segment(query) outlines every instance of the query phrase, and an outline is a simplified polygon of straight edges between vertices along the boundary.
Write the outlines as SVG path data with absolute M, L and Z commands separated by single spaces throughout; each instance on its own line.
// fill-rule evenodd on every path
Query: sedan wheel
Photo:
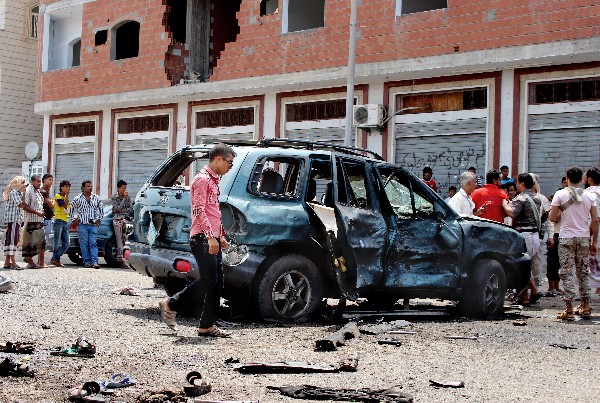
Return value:
M 309 306 L 311 294 L 311 289 L 308 278 L 300 272 L 294 270 L 281 275 L 275 282 L 272 293 L 272 298 L 275 311 L 283 317 L 296 317 L 301 315 Z

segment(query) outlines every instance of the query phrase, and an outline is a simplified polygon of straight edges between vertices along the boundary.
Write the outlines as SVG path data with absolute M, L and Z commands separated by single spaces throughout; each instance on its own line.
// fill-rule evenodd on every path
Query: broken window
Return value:
M 241 108 L 239 109 L 231 109 L 207 111 L 197 112 L 196 117 L 196 129 L 207 128 L 242 126 L 247 126 L 254 125 L 254 108 Z
M 253 171 L 248 187 L 250 193 L 263 196 L 273 196 L 289 198 L 299 198 L 299 180 L 303 165 L 303 160 L 298 158 L 280 157 L 266 157 L 257 162 Z
M 167 19 L 169 32 L 171 32 L 173 39 L 177 42 L 185 44 L 186 43 L 187 31 L 186 23 L 187 19 L 187 6 L 188 0 L 171 0 L 167 2 L 170 8 Z
M 600 80 L 592 78 L 590 79 L 580 79 L 564 81 L 560 81 L 549 83 L 534 83 L 530 84 L 529 93 L 529 100 L 531 104 L 540 104 L 566 102 L 595 101 L 600 100 Z
M 292 32 L 324 27 L 325 4 L 325 0 L 288 0 L 284 4 L 284 11 L 287 17 L 283 20 L 284 25 L 283 29 L 283 33 Z M 287 9 L 285 8 L 287 4 Z
M 299 103 L 291 103 L 286 105 L 286 120 L 289 122 L 294 122 L 311 121 L 337 119 L 344 119 L 346 115 L 346 100 L 342 99 L 337 99 L 333 100 Z
M 278 0 L 261 0 L 260 7 L 260 16 L 263 16 L 277 13 L 278 11 Z
M 77 37 L 69 46 L 70 50 L 69 57 L 69 66 L 72 67 L 80 66 L 81 44 L 81 39 Z
M 337 170 L 338 186 L 337 190 L 339 203 L 347 206 L 366 209 L 370 208 L 370 204 L 366 180 L 365 165 L 363 161 L 341 158 L 337 158 Z
M 111 54 L 113 55 L 112 60 L 120 60 L 130 58 L 137 57 L 139 52 L 139 41 L 140 23 L 136 21 L 127 21 L 116 26 L 112 31 L 112 42 L 113 48 Z
M 480 109 L 487 108 L 487 88 L 476 88 L 457 91 L 440 92 L 432 93 L 424 93 L 412 95 L 398 95 L 396 102 L 396 110 L 408 108 L 416 108 L 414 109 L 404 110 L 402 114 L 414 114 L 453 111 Z
M 95 136 L 95 121 L 90 121 L 88 122 L 81 122 L 71 123 L 57 124 L 55 127 L 55 138 L 67 138 L 80 137 Z
M 38 36 L 38 30 L 37 32 L 39 13 L 39 6 L 35 6 L 30 10 L 29 27 L 29 37 L 32 38 L 37 38 Z
M 95 46 L 100 46 L 106 44 L 108 40 L 108 31 L 106 30 L 100 30 L 95 33 L 95 38 L 94 42 Z
M 398 0 L 397 7 L 398 10 L 397 15 L 405 15 L 420 12 L 448 8 L 447 0 Z
M 144 133 L 165 131 L 169 131 L 169 114 L 164 115 L 125 118 L 120 118 L 118 121 L 118 134 L 140 133 Z

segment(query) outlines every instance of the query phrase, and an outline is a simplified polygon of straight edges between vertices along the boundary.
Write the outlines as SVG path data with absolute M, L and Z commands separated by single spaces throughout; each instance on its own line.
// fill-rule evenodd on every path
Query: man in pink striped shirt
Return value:
M 190 191 L 192 225 L 190 232 L 190 245 L 198 266 L 200 277 L 181 291 L 170 298 L 163 299 L 159 304 L 162 320 L 170 327 L 175 329 L 176 323 L 175 319 L 177 311 L 186 306 L 195 305 L 203 301 L 203 305 L 198 336 L 221 337 L 229 337 L 230 334 L 220 329 L 214 324 L 216 319 L 223 285 L 223 277 L 221 249 L 227 248 L 228 244 L 223 226 L 221 222 L 221 214 L 219 202 L 219 185 L 220 177 L 228 172 L 232 167 L 235 153 L 230 146 L 223 144 L 216 144 L 210 152 L 209 163 L 198 172 L 192 183 Z

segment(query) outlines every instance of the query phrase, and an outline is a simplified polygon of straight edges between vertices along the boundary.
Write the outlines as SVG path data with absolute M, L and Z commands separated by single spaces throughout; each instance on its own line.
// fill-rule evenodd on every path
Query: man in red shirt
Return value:
M 198 332 L 198 336 L 221 337 L 230 337 L 229 333 L 223 331 L 214 324 L 216 320 L 223 286 L 223 277 L 221 249 L 227 248 L 228 244 L 223 226 L 221 222 L 221 214 L 219 202 L 219 185 L 220 177 L 228 172 L 232 167 L 235 153 L 230 146 L 223 144 L 216 144 L 209 153 L 209 164 L 200 170 L 193 180 L 190 191 L 191 213 L 190 246 L 199 270 L 200 277 L 181 291 L 170 298 L 163 299 L 159 304 L 162 320 L 170 327 L 175 329 L 176 324 L 175 317 L 177 311 L 184 307 L 197 305 L 203 302 L 202 312 Z
M 501 173 L 497 170 L 489 170 L 486 175 L 486 184 L 482 187 L 474 191 L 470 196 L 475 204 L 475 210 L 483 207 L 484 211 L 480 217 L 503 223 L 506 216 L 506 214 L 502 205 L 502 200 L 508 200 L 508 197 L 506 193 L 500 189 L 501 181 Z
M 433 174 L 432 168 L 427 166 L 422 169 L 423 176 L 421 180 L 426 184 L 433 190 L 438 193 L 438 187 L 436 181 L 432 178 Z

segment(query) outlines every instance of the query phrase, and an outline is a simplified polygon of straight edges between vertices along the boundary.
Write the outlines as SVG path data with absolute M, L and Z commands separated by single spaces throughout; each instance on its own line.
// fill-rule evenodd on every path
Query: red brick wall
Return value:
M 395 17 L 396 0 L 364 0 L 358 10 L 360 35 L 357 45 L 357 63 L 364 63 L 449 54 L 453 53 L 591 37 L 600 35 L 600 3 L 596 0 L 475 0 L 471 1 L 449 0 L 447 9 L 418 13 L 401 17 Z M 168 67 L 163 66 L 171 41 L 165 31 L 163 20 L 166 9 L 161 0 L 99 0 L 84 5 L 81 67 L 44 73 L 38 99 L 45 101 L 169 86 L 177 81 L 179 67 L 167 63 Z M 214 32 L 212 56 L 220 58 L 212 60 L 213 74 L 210 80 L 214 81 L 345 66 L 347 62 L 349 11 L 350 0 L 326 0 L 325 27 L 312 30 L 281 35 L 281 23 L 283 0 L 279 0 L 279 14 L 259 17 L 259 0 L 243 0 L 237 16 L 240 30 L 235 42 L 217 43 L 222 27 L 219 23 L 219 8 L 214 9 L 212 28 Z M 140 57 L 111 63 L 109 55 L 110 45 L 105 45 L 88 54 L 87 47 L 93 48 L 94 31 L 101 27 L 109 27 L 125 19 L 134 19 L 141 22 Z M 495 19 L 489 20 L 488 14 L 495 11 Z M 167 76 L 166 67 L 171 77 Z
M 167 76 L 167 78 L 173 86 L 181 82 L 179 81 L 184 78 L 185 66 L 185 58 L 189 58 L 189 50 L 185 50 L 185 45 L 179 42 L 174 41 L 173 45 L 169 45 L 168 50 L 165 55 L 165 69 Z

